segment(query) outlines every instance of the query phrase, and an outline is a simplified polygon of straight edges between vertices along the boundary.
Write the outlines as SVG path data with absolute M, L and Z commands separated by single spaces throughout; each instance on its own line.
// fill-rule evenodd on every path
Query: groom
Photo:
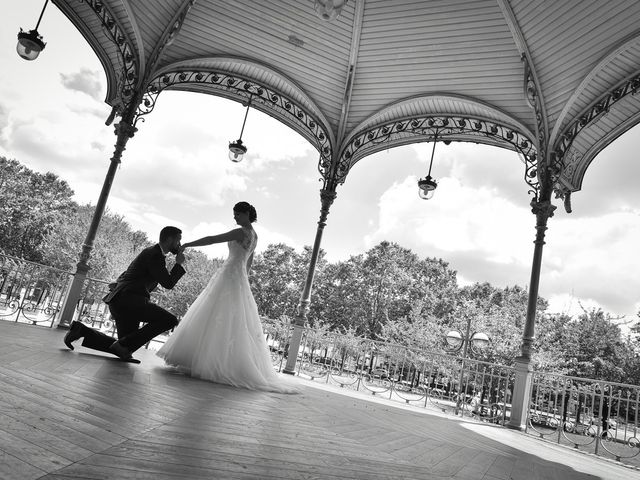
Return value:
M 74 350 L 72 342 L 84 337 L 82 346 L 92 349 L 114 354 L 123 360 L 134 363 L 141 363 L 132 357 L 132 353 L 160 334 L 176 326 L 179 322 L 174 315 L 150 301 L 150 294 L 159 284 L 168 289 L 172 289 L 185 272 L 183 265 L 185 258 L 180 248 L 182 234 L 181 229 L 168 225 L 161 230 L 158 244 L 142 250 L 125 271 L 117 279 L 115 283 L 109 284 L 110 292 L 102 299 L 108 306 L 116 325 L 118 340 L 76 321 L 72 322 L 69 330 L 63 341 L 69 349 Z M 169 272 L 166 267 L 165 257 L 169 252 L 176 255 L 174 268 Z M 140 322 L 145 324 L 140 329 Z

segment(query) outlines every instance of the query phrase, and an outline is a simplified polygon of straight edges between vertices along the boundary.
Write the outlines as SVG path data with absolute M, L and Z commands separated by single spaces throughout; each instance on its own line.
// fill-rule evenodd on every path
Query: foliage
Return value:
M 332 328 L 355 329 L 357 334 L 373 339 L 380 338 L 384 327 L 390 320 L 394 321 L 409 316 L 415 304 L 421 304 L 421 314 L 440 316 L 446 315 L 452 307 L 456 285 L 455 272 L 450 270 L 446 262 L 434 259 L 421 259 L 410 250 L 391 242 L 382 242 L 362 255 L 353 256 L 346 261 L 326 265 L 323 270 L 319 271 L 315 289 L 320 303 L 313 312 L 317 318 L 321 318 L 330 323 Z
M 89 262 L 91 268 L 89 275 L 93 278 L 111 281 L 126 269 L 131 260 L 144 248 L 152 244 L 144 233 L 139 231 L 133 231 L 123 217 L 106 212 L 103 216 L 95 239 Z M 40 249 L 47 265 L 66 270 L 73 270 L 76 263 L 95 210 L 95 206 L 85 205 L 75 207 L 75 215 L 68 217 L 67 221 L 56 224 L 44 239 Z
M 301 293 L 300 287 L 303 283 L 306 273 L 306 267 L 303 254 L 298 253 L 291 247 L 284 244 L 271 244 L 260 254 L 254 255 L 250 279 L 250 284 L 257 303 L 260 307 L 261 314 L 270 318 L 279 318 L 283 316 L 294 317 Z
M 400 318 L 395 321 L 386 323 L 382 328 L 380 338 L 386 342 L 402 345 L 414 350 L 425 350 L 435 352 L 441 352 L 443 349 L 443 340 L 446 333 L 444 326 L 434 317 L 421 314 L 424 308 L 423 302 L 419 302 L 414 305 L 411 310 L 409 315 Z
M 0 250 L 7 254 L 33 261 L 40 262 L 44 258 L 40 248 L 45 237 L 58 225 L 73 214 L 75 204 L 71 199 L 73 192 L 65 181 L 50 173 L 43 174 L 32 171 L 16 161 L 0 157 Z

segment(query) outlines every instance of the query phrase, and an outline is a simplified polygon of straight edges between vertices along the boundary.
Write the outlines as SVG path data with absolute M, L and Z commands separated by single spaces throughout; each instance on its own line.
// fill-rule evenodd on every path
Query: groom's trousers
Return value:
M 119 343 L 132 352 L 137 350 L 158 335 L 173 328 L 178 324 L 178 320 L 173 314 L 154 304 L 147 297 L 121 292 L 108 303 L 111 314 L 115 321 Z M 83 346 L 89 348 L 110 353 L 109 348 L 115 339 L 108 335 L 85 326 L 83 330 Z M 141 323 L 145 324 L 140 328 Z

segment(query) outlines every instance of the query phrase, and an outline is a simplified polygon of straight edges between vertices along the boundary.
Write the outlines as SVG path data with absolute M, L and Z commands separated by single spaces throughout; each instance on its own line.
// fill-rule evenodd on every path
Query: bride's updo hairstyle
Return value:
M 252 205 L 247 202 L 242 201 L 236 204 L 233 209 L 235 212 L 244 213 L 248 213 L 250 222 L 253 223 L 257 221 L 257 214 L 256 210 Z

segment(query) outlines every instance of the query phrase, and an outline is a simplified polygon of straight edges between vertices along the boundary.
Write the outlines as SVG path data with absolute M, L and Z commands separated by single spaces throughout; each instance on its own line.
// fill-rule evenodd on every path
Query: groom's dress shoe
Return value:
M 117 356 L 122 360 L 131 363 L 140 363 L 140 361 L 132 357 L 131 352 L 117 341 L 109 347 L 109 351 Z
M 131 356 L 130 357 L 122 359 L 121 360 L 125 362 L 136 364 L 140 364 L 141 362 L 141 361 Z
M 125 359 L 131 357 L 131 352 L 125 347 L 118 342 L 120 341 L 116 341 L 109 347 L 109 351 L 122 359 Z
M 64 343 L 70 350 L 74 350 L 72 342 L 77 340 L 82 337 L 82 323 L 75 321 L 73 321 L 70 326 L 69 330 L 66 334 L 64 338 Z

